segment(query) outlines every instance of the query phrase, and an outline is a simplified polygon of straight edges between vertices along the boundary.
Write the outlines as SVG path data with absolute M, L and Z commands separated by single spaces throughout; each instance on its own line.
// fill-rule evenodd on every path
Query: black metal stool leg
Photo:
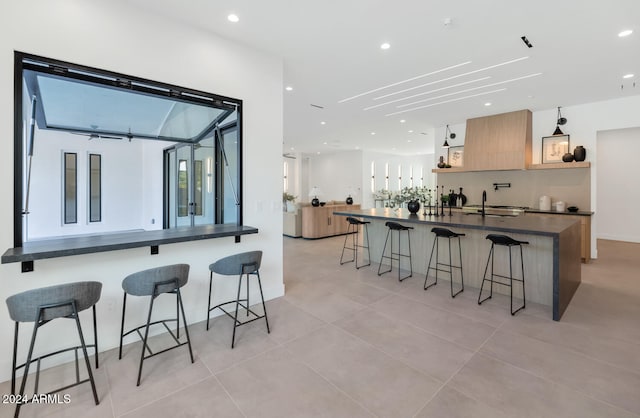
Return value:
M 12 366 L 11 389 L 11 394 L 15 396 L 15 379 L 16 375 L 17 353 L 18 338 L 19 328 L 19 322 L 17 321 L 15 322 L 14 341 L 13 355 Z
M 382 263 L 385 257 L 385 255 L 387 244 L 389 237 L 390 232 L 391 234 L 391 230 L 389 229 L 386 236 L 385 243 L 383 249 L 382 255 L 378 269 L 378 276 L 391 271 L 392 269 L 392 267 L 388 270 L 381 272 L 381 269 Z
M 182 316 L 184 325 L 185 333 L 188 345 L 191 362 L 194 363 L 194 359 L 188 330 L 188 326 L 186 322 L 186 318 L 180 290 L 179 286 L 176 286 L 176 292 L 178 304 L 182 313 Z M 177 329 L 180 326 L 179 321 L 179 316 L 177 319 Z
M 120 334 L 119 355 L 119 359 L 122 359 L 122 351 L 124 332 L 125 315 L 127 294 L 128 293 L 124 292 L 123 303 L 122 313 L 121 330 Z
M 211 300 L 212 286 L 213 272 L 210 272 L 209 290 L 208 303 L 207 317 L 206 328 L 207 332 L 209 329 L 209 324 L 211 308 Z
M 492 244 L 487 261 L 483 278 L 481 285 L 481 287 L 478 298 L 478 304 L 480 305 L 481 304 L 488 299 L 492 298 L 492 285 L 491 288 L 491 292 L 489 296 L 481 300 L 484 284 L 488 279 L 486 279 L 487 272 L 489 267 L 489 263 L 491 262 L 491 284 L 493 281 L 493 258 L 494 244 Z
M 264 300 L 263 292 L 261 284 L 261 279 L 259 273 L 259 271 L 255 271 L 257 276 L 259 289 L 262 301 L 263 310 L 268 333 L 270 333 L 270 331 L 267 314 L 266 306 Z
M 233 350 L 235 339 L 236 329 L 238 325 L 238 321 L 237 319 L 238 313 L 238 309 L 240 302 L 240 297 L 242 278 L 244 275 L 244 273 L 241 273 L 240 275 L 237 294 L 235 311 L 234 320 L 234 327 L 232 337 L 232 343 L 231 347 Z M 247 278 L 247 284 L 248 282 L 248 276 Z
M 410 273 L 408 277 L 403 278 L 403 280 L 409 277 L 412 277 L 413 273 L 412 265 L 411 248 L 410 238 L 410 234 L 409 230 L 407 230 L 408 246 L 409 251 L 408 255 L 410 268 Z
M 352 248 L 347 247 L 347 243 L 350 235 L 352 235 L 352 225 L 357 230 L 357 226 L 351 223 L 349 223 L 347 229 L 347 233 L 345 236 L 342 252 L 340 260 L 340 265 L 341 265 L 354 261 L 354 257 L 352 255 L 352 259 L 344 261 L 344 254 L 346 249 L 348 249 L 352 250 L 357 254 L 356 250 L 355 249 L 355 244 L 352 243 Z M 357 265 L 357 260 L 356 263 Z
M 363 225 L 363 248 L 367 248 L 367 258 L 368 262 L 369 263 L 358 266 L 356 261 L 356 268 L 358 269 L 362 267 L 368 266 L 371 264 L 371 260 L 369 246 L 369 239 L 367 223 L 366 223 L 364 224 Z M 366 236 L 366 247 L 364 246 L 364 242 Z M 364 251 L 363 253 L 363 258 L 364 256 Z
M 137 381 L 137 386 L 141 385 L 140 384 L 141 376 L 143 365 L 145 350 L 147 347 L 147 343 L 150 323 L 151 321 L 152 312 L 155 296 L 155 290 L 153 295 L 151 297 L 147 322 L 145 328 L 145 332 L 143 340 L 143 344 L 141 349 L 141 353 Z
M 436 249 L 438 241 L 438 236 L 435 236 L 434 241 L 430 255 L 427 272 L 426 271 L 424 286 L 423 285 L 424 290 L 426 290 L 431 287 L 437 284 L 437 263 L 436 266 L 436 270 L 435 268 L 436 273 L 435 282 L 427 286 L 427 284 L 429 273 L 431 269 L 431 265 L 433 257 L 433 254 Z M 436 264 L 438 259 L 437 258 L 437 253 L 436 256 Z
M 93 315 L 93 324 L 94 334 L 95 356 L 95 361 L 96 369 L 100 368 L 99 367 L 99 355 L 98 342 L 97 329 L 96 310 L 95 303 L 92 307 Z
M 21 383 L 20 391 L 18 395 L 21 400 L 24 396 L 26 386 L 26 382 L 29 371 L 29 367 L 31 362 L 37 333 L 42 315 L 42 310 L 40 308 L 37 321 L 35 322 L 27 358 L 25 365 L 23 377 Z M 18 417 L 22 402 L 17 402 L 14 416 Z
M 99 406 L 99 400 L 97 394 L 95 383 L 87 351 L 86 346 L 85 340 L 83 334 L 76 307 L 75 300 L 72 304 L 73 314 L 76 324 L 81 343 L 82 350 L 84 355 L 86 365 L 89 378 L 93 393 L 95 404 Z
M 460 293 L 464 291 L 464 280 L 463 273 L 462 260 L 461 247 L 460 236 L 458 236 L 459 255 L 461 282 L 461 288 L 458 292 L 454 293 L 453 292 L 453 276 L 451 282 L 451 286 L 452 298 L 454 298 Z

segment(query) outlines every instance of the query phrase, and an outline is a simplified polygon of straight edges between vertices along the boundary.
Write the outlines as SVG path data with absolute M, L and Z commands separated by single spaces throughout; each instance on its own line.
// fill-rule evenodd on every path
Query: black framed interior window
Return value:
M 77 224 L 77 153 L 65 152 L 63 160 L 63 210 L 64 224 Z
M 100 154 L 89 154 L 89 222 L 102 222 L 102 190 L 101 186 L 102 168 L 102 158 Z

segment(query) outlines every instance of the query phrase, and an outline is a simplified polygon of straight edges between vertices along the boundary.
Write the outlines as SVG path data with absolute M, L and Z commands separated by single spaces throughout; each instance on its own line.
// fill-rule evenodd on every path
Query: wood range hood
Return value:
M 513 170 L 523 170 L 530 167 L 532 159 L 532 112 L 526 109 L 517 111 L 483 117 L 468 119 L 466 123 L 466 130 L 464 148 L 464 171 Z

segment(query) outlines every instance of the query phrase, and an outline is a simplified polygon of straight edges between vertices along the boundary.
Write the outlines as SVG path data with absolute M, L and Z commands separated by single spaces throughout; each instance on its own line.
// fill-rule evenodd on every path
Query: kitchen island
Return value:
M 545 218 L 522 216 L 503 216 L 471 214 L 456 212 L 442 216 L 426 216 L 422 214 L 411 214 L 405 209 L 377 208 L 361 210 L 337 211 L 333 214 L 340 216 L 354 216 L 371 221 L 369 232 L 371 257 L 373 262 L 379 262 L 387 232 L 384 223 L 389 220 L 415 227 L 411 232 L 411 249 L 414 275 L 425 275 L 434 238 L 431 227 L 443 227 L 467 234 L 462 240 L 463 263 L 465 284 L 479 289 L 482 279 L 491 242 L 485 239 L 487 234 L 494 233 L 509 235 L 516 239 L 530 242 L 523 248 L 527 300 L 548 306 L 554 320 L 560 320 L 581 280 L 580 235 L 580 222 L 563 217 Z M 495 257 L 496 266 L 508 266 L 508 256 L 501 251 Z M 508 288 L 495 284 L 494 291 L 508 294 Z M 448 259 L 447 247 L 442 245 L 440 252 Z M 521 294 L 516 286 L 514 294 Z

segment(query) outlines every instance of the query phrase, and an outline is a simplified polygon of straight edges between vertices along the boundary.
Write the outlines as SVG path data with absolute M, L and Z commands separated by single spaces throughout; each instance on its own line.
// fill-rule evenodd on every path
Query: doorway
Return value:
M 165 160 L 165 213 L 164 228 L 171 228 L 209 224 L 214 224 L 215 202 L 215 189 L 213 165 L 215 151 L 212 138 L 207 138 L 197 144 L 180 144 L 164 150 Z

